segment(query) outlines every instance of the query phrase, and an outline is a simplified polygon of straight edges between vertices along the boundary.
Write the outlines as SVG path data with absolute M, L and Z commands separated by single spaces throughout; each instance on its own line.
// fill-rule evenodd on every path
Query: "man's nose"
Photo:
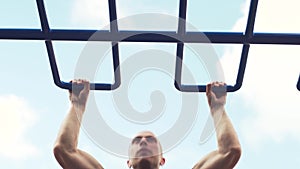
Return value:
M 147 145 L 147 139 L 144 137 L 143 137 L 140 142 L 141 147 L 143 144 L 143 146 Z

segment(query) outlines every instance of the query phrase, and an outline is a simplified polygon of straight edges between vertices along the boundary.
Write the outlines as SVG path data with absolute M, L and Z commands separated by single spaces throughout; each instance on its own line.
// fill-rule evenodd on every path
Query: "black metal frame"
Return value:
M 43 0 L 36 0 L 42 29 L 0 29 L 0 39 L 23 40 L 45 40 L 54 82 L 59 87 L 65 89 L 72 89 L 72 83 L 61 81 L 55 59 L 54 49 L 53 51 L 52 41 L 58 40 L 69 41 L 107 41 L 112 43 L 112 49 L 114 73 L 114 84 L 98 83 L 91 84 L 91 90 L 112 90 L 118 88 L 121 83 L 121 79 L 119 66 L 119 51 L 118 42 L 156 42 L 177 43 L 175 79 L 174 85 L 179 90 L 185 92 L 205 92 L 205 85 L 185 85 L 181 83 L 182 64 L 184 45 L 184 43 L 207 43 L 208 38 L 210 43 L 243 44 L 239 69 L 235 86 L 227 85 L 227 92 L 234 92 L 241 88 L 245 71 L 250 44 L 275 44 L 300 45 L 300 34 L 298 33 L 291 34 L 281 33 L 253 33 L 258 2 L 258 0 L 251 0 L 247 24 L 245 32 L 186 32 L 186 22 L 187 0 L 180 0 L 179 11 L 179 19 L 177 32 L 167 31 L 118 31 L 116 5 L 115 0 L 108 0 L 109 4 L 110 30 L 84 30 L 50 29 Z M 300 92 L 300 75 L 296 87 Z M 91 39 L 90 38 L 96 31 L 98 36 Z
M 112 41 L 112 54 L 113 58 L 114 76 L 114 83 L 112 84 L 100 83 L 91 83 L 90 88 L 93 90 L 111 90 L 115 89 L 119 87 L 121 83 L 120 71 L 119 66 L 119 51 L 118 42 Z M 64 82 L 60 80 L 60 78 L 57 65 L 56 63 L 55 56 L 52 43 L 50 39 L 45 39 L 45 43 L 47 48 L 47 51 L 51 68 L 54 81 L 54 82 L 57 86 L 61 88 L 71 90 L 73 86 L 74 87 L 80 89 L 78 88 L 82 88 L 82 86 L 75 86 L 70 82 Z M 50 30 L 48 22 L 44 4 L 43 0 L 37 0 L 37 5 L 39 13 L 41 25 L 42 27 L 42 31 L 45 35 L 52 31 Z M 115 0 L 110 0 L 109 3 L 109 8 L 115 10 L 110 10 L 110 19 L 111 23 L 115 23 L 110 25 L 110 29 L 112 33 L 118 32 L 117 22 L 116 21 L 117 17 L 116 12 L 116 7 Z
M 299 77 L 297 84 L 297 88 L 300 92 L 300 74 Z

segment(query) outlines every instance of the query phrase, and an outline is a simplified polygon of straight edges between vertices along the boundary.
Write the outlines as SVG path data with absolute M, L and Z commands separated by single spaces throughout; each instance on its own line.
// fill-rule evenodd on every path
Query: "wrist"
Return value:
M 80 111 L 84 111 L 86 106 L 85 104 L 75 101 L 71 101 L 71 107 L 75 109 Z
M 225 111 L 224 105 L 220 105 L 216 106 L 210 107 L 210 110 L 212 114 L 218 113 L 219 112 L 220 113 Z

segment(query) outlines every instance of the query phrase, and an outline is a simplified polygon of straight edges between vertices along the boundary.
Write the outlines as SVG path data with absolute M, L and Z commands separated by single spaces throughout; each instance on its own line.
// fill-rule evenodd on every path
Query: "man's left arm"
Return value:
M 225 110 L 226 96 L 226 86 L 224 83 L 214 82 L 207 85 L 206 93 L 212 117 L 213 117 L 216 133 L 218 145 L 218 149 L 210 153 L 200 160 L 192 169 L 232 169 L 237 163 L 240 158 L 241 154 L 241 147 L 237 135 L 231 122 Z

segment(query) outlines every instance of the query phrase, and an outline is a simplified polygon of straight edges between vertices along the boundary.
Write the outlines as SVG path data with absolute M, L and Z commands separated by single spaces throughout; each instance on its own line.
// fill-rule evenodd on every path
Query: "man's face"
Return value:
M 132 163 L 132 165 L 134 165 L 140 161 L 144 159 L 145 160 L 146 159 L 151 163 L 156 165 L 158 164 L 159 165 L 161 161 L 162 157 L 162 153 L 161 146 L 159 142 L 153 133 L 148 131 L 144 131 L 137 134 L 132 140 L 129 151 L 130 159 Z

